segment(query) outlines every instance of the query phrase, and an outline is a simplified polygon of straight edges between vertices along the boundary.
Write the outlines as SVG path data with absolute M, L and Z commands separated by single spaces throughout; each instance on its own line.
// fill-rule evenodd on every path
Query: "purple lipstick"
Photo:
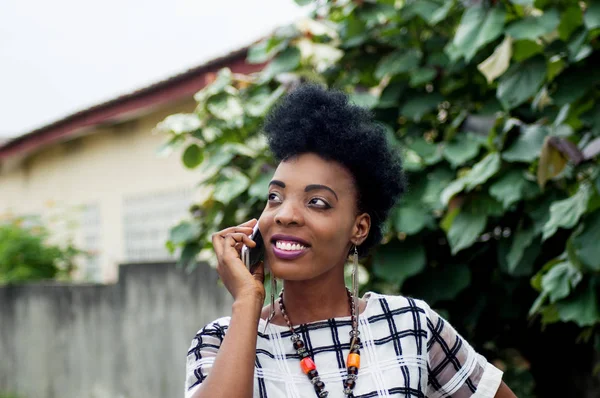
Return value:
M 276 234 L 272 236 L 271 240 L 273 252 L 276 257 L 280 259 L 289 260 L 295 259 L 305 254 L 310 246 L 307 242 L 299 238 L 293 236 Z

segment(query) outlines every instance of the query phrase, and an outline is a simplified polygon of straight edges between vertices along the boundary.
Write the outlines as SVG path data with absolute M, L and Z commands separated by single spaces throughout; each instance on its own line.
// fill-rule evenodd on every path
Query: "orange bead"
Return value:
M 308 374 L 310 370 L 312 370 L 316 369 L 316 366 L 312 359 L 308 357 L 301 359 L 300 363 L 302 370 L 305 374 Z
M 347 360 L 347 364 L 346 364 L 348 368 L 353 366 L 357 368 L 358 370 L 360 367 L 360 355 L 355 353 L 350 353 L 348 356 Z

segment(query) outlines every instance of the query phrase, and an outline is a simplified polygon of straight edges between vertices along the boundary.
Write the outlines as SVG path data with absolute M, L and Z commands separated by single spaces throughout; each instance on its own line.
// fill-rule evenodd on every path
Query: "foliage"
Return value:
M 57 278 L 68 278 L 75 268 L 75 257 L 83 253 L 70 244 L 65 247 L 61 247 L 46 243 L 49 234 L 46 228 L 23 218 L 14 218 L 0 223 L 0 284 L 11 283 L 18 283 L 37 280 Z
M 16 394 L 10 393 L 0 392 L 0 398 L 22 398 L 21 396 Z
M 372 275 L 366 289 L 419 296 L 438 308 L 474 342 L 490 347 L 491 356 L 511 347 L 530 354 L 530 360 L 543 357 L 530 349 L 556 330 L 576 331 L 579 341 L 600 341 L 600 170 L 598 159 L 600 148 L 599 61 L 600 8 L 596 2 L 571 0 L 467 1 L 422 0 L 322 1 L 311 19 L 281 29 L 249 50 L 248 62 L 269 64 L 256 76 L 239 76 L 223 69 L 214 82 L 198 93 L 196 113 L 170 116 L 158 128 L 170 136 L 168 145 L 187 144 L 182 161 L 189 167 L 197 167 L 204 198 L 193 210 L 194 217 L 171 230 L 170 249 L 182 248 L 181 264 L 194 267 L 195 258 L 210 260 L 209 233 L 260 214 L 273 163 L 258 132 L 263 115 L 284 91 L 305 79 L 347 91 L 355 103 L 371 108 L 387 129 L 390 141 L 402 151 L 411 189 L 392 214 L 383 246 L 364 265 Z M 544 327 L 533 333 L 527 317 L 539 319 Z

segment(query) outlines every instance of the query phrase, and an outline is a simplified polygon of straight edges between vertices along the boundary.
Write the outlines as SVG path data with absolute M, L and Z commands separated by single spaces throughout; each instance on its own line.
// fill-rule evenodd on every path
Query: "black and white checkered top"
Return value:
M 361 340 L 361 364 L 354 393 L 356 398 L 400 396 L 412 397 L 494 397 L 502 379 L 502 373 L 474 350 L 456 331 L 423 301 L 399 296 L 388 296 L 369 292 L 364 297 L 368 304 L 360 317 L 359 328 Z M 299 357 L 292 345 L 289 328 L 271 324 L 263 334 L 265 320 L 259 320 L 255 365 L 254 397 L 303 397 L 312 398 L 316 396 L 312 384 L 301 370 Z M 311 353 L 320 375 L 326 386 L 330 398 L 344 398 L 343 381 L 346 377 L 345 361 L 349 352 L 350 317 L 341 317 L 300 325 L 295 328 Z M 228 329 L 230 317 L 223 317 L 209 324 L 199 331 L 193 340 L 187 356 L 186 398 L 190 398 L 210 372 L 221 343 Z

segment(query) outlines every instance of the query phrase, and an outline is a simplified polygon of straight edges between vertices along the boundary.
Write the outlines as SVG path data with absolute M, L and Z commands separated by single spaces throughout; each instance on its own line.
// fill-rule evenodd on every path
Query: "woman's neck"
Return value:
M 286 311 L 291 322 L 295 325 L 317 321 L 337 317 L 350 316 L 350 306 L 343 276 L 343 267 L 342 271 L 332 272 L 331 275 L 323 275 L 310 281 L 284 281 L 284 291 L 283 298 Z

